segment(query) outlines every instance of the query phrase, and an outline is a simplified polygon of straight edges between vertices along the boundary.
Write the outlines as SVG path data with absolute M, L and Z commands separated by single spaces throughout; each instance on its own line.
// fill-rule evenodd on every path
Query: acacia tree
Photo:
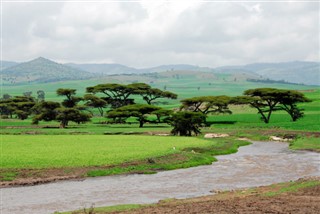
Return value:
M 39 90 L 38 89 L 37 94 L 38 101 L 44 101 L 45 99 L 45 92 L 43 90 Z
M 74 96 L 76 93 L 76 89 L 60 88 L 56 90 L 56 92 L 58 96 L 64 96 L 67 98 L 62 101 L 62 106 L 66 107 L 67 108 L 72 108 L 76 106 L 83 98 Z
M 159 98 L 177 99 L 177 94 L 167 91 L 163 91 L 157 88 L 151 88 L 150 86 L 142 90 L 138 91 L 138 92 L 146 102 L 150 105 L 153 103 L 151 102 Z
M 27 119 L 32 113 L 32 109 L 33 107 L 36 103 L 34 98 L 30 96 L 15 96 L 15 97 L 7 99 L 2 99 L 0 102 L 0 109 L 1 115 L 6 115 L 12 117 L 14 115 L 18 116 L 16 117 L 22 120 Z
M 37 113 L 33 118 L 32 124 L 38 124 L 40 120 L 41 121 L 43 120 L 46 121 L 51 121 L 56 119 L 57 115 L 57 109 L 61 107 L 60 103 L 56 102 L 48 101 L 45 101 L 38 103 L 34 108 Z
M 122 118 L 136 117 L 139 122 L 139 126 L 140 128 L 143 127 L 144 123 L 147 122 L 147 115 L 152 114 L 153 114 L 153 112 L 162 109 L 159 107 L 150 105 L 140 104 L 132 104 L 134 105 L 129 105 L 118 108 L 108 112 L 107 116 L 108 118 L 112 118 L 114 119 L 119 118 L 124 119 Z
M 129 95 L 135 94 L 135 90 L 141 85 L 139 83 L 135 83 L 127 85 L 113 83 L 109 83 L 107 84 L 101 84 L 91 87 L 87 87 L 86 89 L 87 93 L 91 93 L 95 94 L 98 93 L 102 93 L 107 96 L 101 98 L 105 100 L 105 101 L 111 104 L 112 108 L 117 108 L 134 103 L 133 99 L 129 99 Z
M 196 135 L 200 134 L 200 127 L 205 123 L 206 119 L 206 115 L 200 112 L 192 112 L 185 111 L 181 112 L 177 112 L 170 118 L 169 123 L 173 128 L 171 132 L 171 133 L 175 135 L 186 136 L 192 136 L 193 132 Z
M 249 89 L 244 92 L 245 97 L 241 96 L 236 99 L 241 102 L 250 104 L 250 106 L 256 108 L 261 116 L 261 118 L 265 123 L 269 123 L 271 116 L 272 112 L 280 110 L 285 110 L 291 117 L 293 121 L 295 121 L 303 116 L 302 110 L 297 107 L 297 102 L 309 102 L 310 100 L 304 97 L 302 93 L 296 91 L 290 90 L 271 88 L 259 88 L 255 89 Z
M 107 96 L 100 98 L 110 103 L 112 108 L 118 108 L 123 106 L 128 105 L 134 104 L 134 100 L 129 98 L 132 95 L 140 95 L 150 106 L 154 100 L 159 98 L 163 98 L 176 99 L 177 95 L 171 92 L 167 91 L 163 91 L 159 89 L 155 88 L 151 88 L 151 86 L 147 84 L 143 83 L 134 83 L 126 85 L 113 83 L 107 84 L 101 84 L 91 87 L 87 87 L 87 92 L 95 94 L 98 93 L 102 93 Z
M 173 112 L 172 110 L 164 109 L 161 109 L 151 112 L 156 115 L 157 119 L 157 122 L 160 123 L 162 122 L 161 118 L 163 118 L 163 120 L 167 120 L 165 119 L 168 118 L 171 114 L 172 116 Z
M 1 100 L 6 100 L 12 98 L 12 96 L 6 93 L 5 95 L 4 93 Z
M 228 106 L 231 100 L 231 97 L 222 95 L 223 96 L 207 96 L 195 97 L 182 100 L 181 99 L 182 106 L 179 108 L 182 110 L 190 110 L 194 112 L 200 112 L 204 114 L 215 113 L 213 114 L 226 113 L 230 114 L 232 113 Z
M 12 106 L 13 106 L 15 110 L 14 109 L 14 114 L 16 114 L 19 119 L 23 120 L 28 118 L 32 113 L 32 109 L 33 107 L 36 103 L 33 97 L 26 97 L 20 96 L 22 97 L 17 97 L 13 99 Z
M 69 120 L 77 123 L 83 123 L 89 121 L 91 116 L 88 114 L 80 111 L 85 109 L 86 108 L 82 106 L 78 106 L 78 103 L 84 98 L 74 96 L 76 93 L 76 89 L 71 89 L 59 88 L 57 91 L 57 95 L 60 96 L 64 96 L 67 98 L 62 101 L 62 107 L 56 109 L 57 114 L 55 120 L 56 120 L 60 122 L 60 126 L 61 128 L 65 128 L 68 124 Z
M 3 118 L 9 117 L 12 118 L 14 113 L 15 108 L 14 107 L 12 104 L 14 104 L 10 101 L 12 101 L 10 97 L 9 99 L 5 99 L 4 101 L 4 99 L 0 100 L 0 113 Z
M 288 113 L 293 121 L 295 121 L 304 116 L 303 110 L 305 109 L 298 108 L 297 103 L 307 102 L 311 102 L 311 100 L 305 97 L 303 93 L 296 91 L 290 90 L 281 97 L 280 104 L 280 108 Z
M 92 94 L 87 94 L 84 96 L 84 100 L 86 101 L 85 105 L 92 108 L 97 108 L 99 112 L 101 117 L 103 116 L 104 112 L 104 108 L 106 108 L 108 104 L 108 102 Z
M 78 124 L 83 123 L 90 121 L 91 116 L 89 114 L 81 112 L 79 109 L 73 108 L 62 108 L 64 107 L 56 109 L 57 113 L 55 121 L 56 120 L 60 122 L 60 126 L 61 128 L 65 128 L 68 124 L 69 121 L 72 121 L 78 123 Z

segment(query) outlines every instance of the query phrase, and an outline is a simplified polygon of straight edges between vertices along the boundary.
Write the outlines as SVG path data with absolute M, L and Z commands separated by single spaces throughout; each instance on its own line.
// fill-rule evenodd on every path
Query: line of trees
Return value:
M 206 122 L 207 115 L 212 114 L 233 114 L 229 107 L 231 105 L 248 105 L 256 109 L 265 123 L 269 123 L 272 113 L 276 111 L 284 111 L 288 113 L 293 121 L 296 121 L 304 116 L 303 109 L 298 107 L 298 103 L 312 102 L 298 91 L 272 88 L 259 88 L 246 90 L 242 96 L 231 97 L 223 95 L 219 96 L 200 96 L 181 100 L 181 106 L 176 112 L 172 110 L 166 109 L 153 105 L 157 99 L 162 98 L 173 99 L 177 99 L 177 95 L 171 92 L 153 88 L 149 85 L 144 83 L 120 84 L 111 83 L 109 84 L 101 84 L 85 88 L 87 93 L 82 97 L 76 95 L 76 89 L 61 88 L 56 91 L 57 95 L 65 98 L 61 102 L 45 101 L 44 96 L 44 92 L 38 92 L 38 98 L 31 97 L 31 93 L 13 97 L 9 95 L 4 95 L 0 102 L 0 112 L 2 116 L 6 116 L 12 118 L 14 116 L 22 120 L 28 118 L 28 116 L 33 115 L 33 123 L 37 124 L 41 121 L 50 121 L 54 120 L 60 122 L 60 127 L 63 128 L 67 127 L 70 121 L 78 123 L 83 123 L 88 122 L 93 115 L 92 110 L 96 108 L 102 118 L 104 116 L 116 123 L 125 123 L 128 118 L 133 117 L 139 122 L 139 127 L 143 127 L 146 122 L 168 123 L 173 126 L 172 133 L 176 135 L 185 135 L 200 134 L 200 129 Z M 140 96 L 147 104 L 136 104 L 134 97 Z M 151 114 L 155 116 L 156 120 L 149 120 Z
M 38 98 L 45 94 L 37 91 L 38 99 L 31 96 L 32 92 L 24 93 L 24 95 L 12 97 L 6 93 L 0 101 L 0 113 L 3 118 L 16 116 L 18 118 L 23 120 L 28 118 L 28 116 L 33 115 L 33 124 L 37 124 L 41 121 L 50 121 L 55 120 L 60 122 L 60 127 L 63 128 L 67 127 L 70 121 L 78 123 L 83 123 L 88 122 L 93 115 L 92 109 L 97 109 L 101 117 L 104 116 L 106 109 L 109 108 L 107 117 L 112 119 L 116 122 L 123 122 L 130 117 L 136 117 L 142 127 L 145 122 L 148 122 L 147 115 L 154 114 L 157 118 L 157 122 L 161 122 L 162 118 L 170 114 L 172 111 L 168 110 L 152 105 L 155 100 L 160 98 L 177 99 L 177 95 L 171 92 L 153 88 L 149 85 L 144 83 L 135 83 L 126 85 L 110 83 L 111 84 L 101 84 L 86 88 L 87 93 L 82 97 L 76 95 L 76 89 L 60 88 L 56 91 L 57 95 L 65 98 L 61 102 L 45 101 L 44 97 Z M 141 96 L 147 104 L 136 104 L 131 95 Z

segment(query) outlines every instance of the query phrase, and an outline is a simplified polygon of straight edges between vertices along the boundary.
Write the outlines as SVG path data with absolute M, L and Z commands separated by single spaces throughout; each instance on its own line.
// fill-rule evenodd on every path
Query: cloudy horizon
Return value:
M 177 1 L 144 1 L 72 2 L 57 1 L 53 2 L 2 2 L 1 24 L 2 48 L 2 60 L 17 61 L 28 61 L 41 56 L 62 63 L 72 62 L 77 63 L 117 63 L 138 68 L 149 67 L 165 64 L 191 64 L 200 66 L 215 67 L 227 65 L 235 65 L 261 62 L 304 61 L 319 61 L 319 2 L 240 2 L 229 2 Z

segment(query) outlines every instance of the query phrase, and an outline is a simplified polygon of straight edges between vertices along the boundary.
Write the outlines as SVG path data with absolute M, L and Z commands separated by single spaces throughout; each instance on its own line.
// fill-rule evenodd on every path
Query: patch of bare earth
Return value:
M 275 191 L 275 187 L 271 186 L 258 188 L 253 191 L 251 190 L 245 190 L 233 192 L 222 193 L 215 195 L 189 199 L 168 201 L 160 202 L 156 205 L 129 211 L 117 212 L 111 212 L 114 213 L 131 213 L 129 214 L 161 213 L 176 214 L 181 213 L 185 214 L 192 213 L 212 213 L 227 214 L 231 213 L 244 214 L 269 213 L 285 214 L 289 213 L 302 214 L 318 214 L 320 209 L 320 185 L 300 189 L 296 192 L 290 192 L 284 193 L 274 196 L 267 196 L 262 193 Z

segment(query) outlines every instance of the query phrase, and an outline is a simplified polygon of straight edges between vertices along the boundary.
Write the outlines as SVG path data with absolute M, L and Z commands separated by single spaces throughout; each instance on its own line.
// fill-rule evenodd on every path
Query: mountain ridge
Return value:
M 52 75 L 46 78 L 42 77 L 42 79 L 39 77 L 31 81 L 38 81 L 42 82 L 47 81 L 57 81 L 79 79 L 84 79 L 119 74 L 131 74 L 154 73 L 170 71 L 197 71 L 217 73 L 223 73 L 233 75 L 247 74 L 259 77 L 261 79 L 268 79 L 280 81 L 284 81 L 301 84 L 316 85 L 320 85 L 320 62 L 302 61 L 279 62 L 275 63 L 270 62 L 266 63 L 253 63 L 244 65 L 226 66 L 222 66 L 214 68 L 206 67 L 201 67 L 196 65 L 184 64 L 174 64 L 162 65 L 146 68 L 136 68 L 120 64 L 112 63 L 84 63 L 80 64 L 74 63 L 70 63 L 60 64 L 45 58 L 41 57 L 24 63 L 16 64 L 13 62 L 12 66 L 7 67 L 1 71 L 2 74 L 7 75 L 16 75 L 16 80 L 18 75 L 29 73 L 29 82 L 30 80 L 30 66 L 25 66 L 21 69 L 17 69 L 18 66 L 29 64 L 35 61 L 41 61 L 42 66 L 41 69 L 46 70 L 51 70 L 47 67 L 55 67 L 56 73 L 60 73 L 60 76 Z M 46 73 L 39 71 L 39 65 L 38 67 L 38 73 L 45 77 Z M 26 81 L 22 78 L 18 78 L 22 81 Z

